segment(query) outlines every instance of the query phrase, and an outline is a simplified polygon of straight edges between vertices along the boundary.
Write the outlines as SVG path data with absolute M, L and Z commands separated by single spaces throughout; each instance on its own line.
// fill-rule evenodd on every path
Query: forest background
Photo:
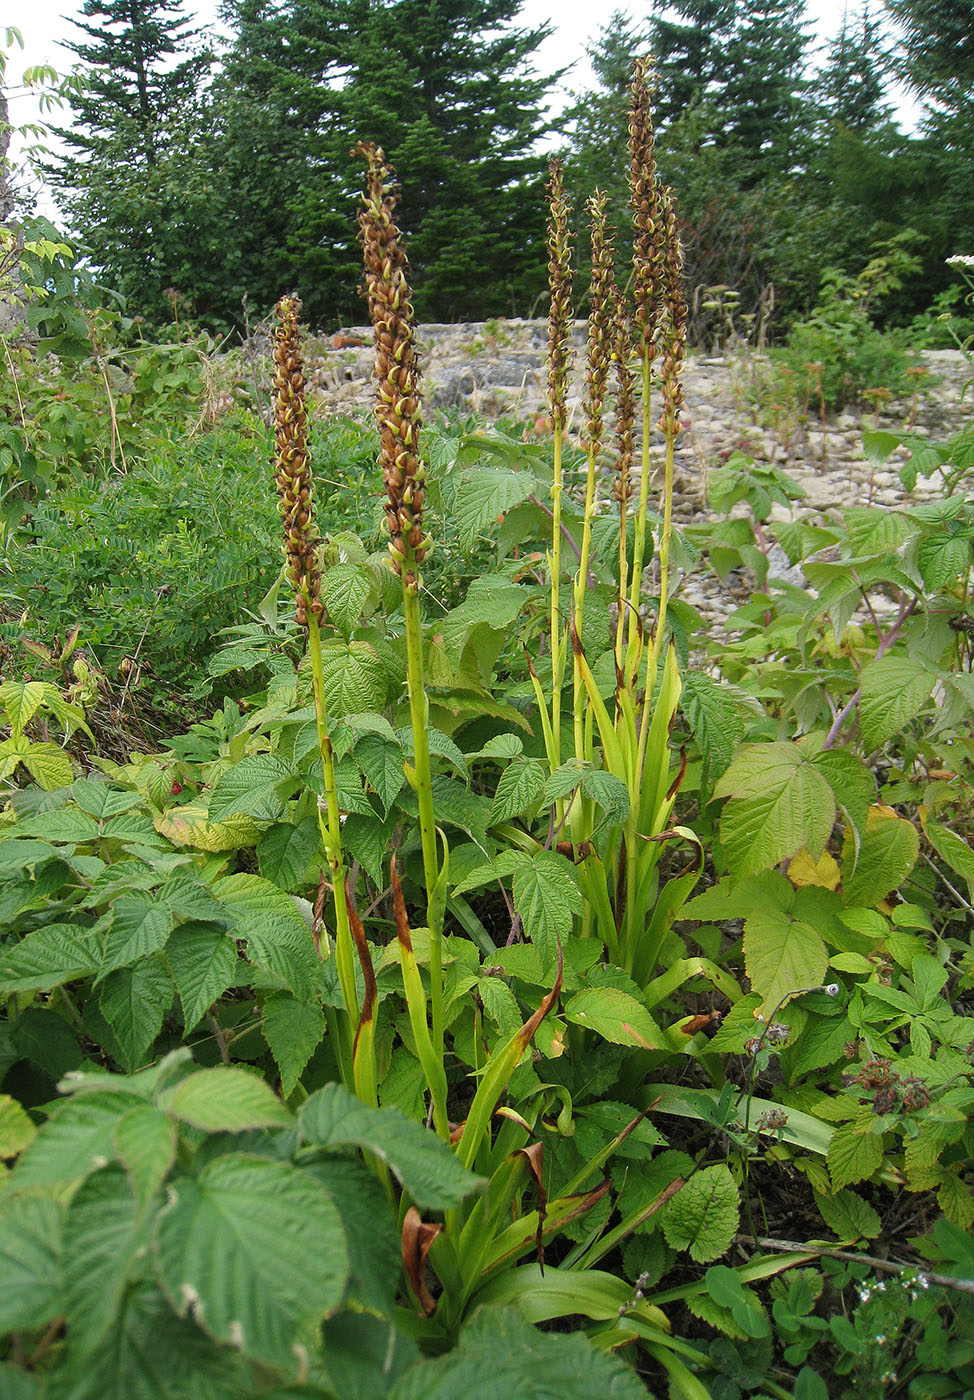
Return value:
M 869 310 L 882 325 L 905 325 L 932 306 L 945 311 L 961 293 L 944 260 L 974 245 L 974 37 L 966 0 L 888 0 L 871 10 L 847 8 L 837 34 L 815 60 L 805 6 L 776 0 L 685 0 L 647 7 L 643 20 L 617 10 L 589 50 L 596 83 L 552 118 L 551 98 L 564 73 L 538 73 L 531 60 L 551 29 L 526 26 L 517 0 L 327 0 L 271 5 L 258 0 L 224 0 L 221 38 L 195 28 L 172 0 L 86 0 L 69 47 L 86 81 L 50 119 L 62 138 L 43 172 L 63 214 L 64 229 L 102 281 L 152 324 L 171 321 L 174 310 L 219 332 L 265 312 L 284 287 L 300 287 L 310 323 L 326 328 L 362 318 L 353 209 L 359 176 L 349 149 L 364 135 L 379 142 L 402 174 L 402 224 L 408 235 L 419 317 L 428 320 L 475 320 L 540 311 L 545 265 L 542 187 L 549 155 L 560 148 L 577 200 L 597 185 L 609 190 L 617 224 L 625 221 L 626 86 L 634 53 L 653 52 L 659 63 L 658 158 L 663 179 L 679 190 L 689 290 L 731 286 L 745 316 L 774 301 L 773 327 L 780 334 L 817 304 L 834 271 L 857 276 L 873 259 L 893 259 L 900 272 L 897 294 Z M 920 101 L 909 131 L 891 95 L 905 90 Z M 31 214 L 26 184 L 14 217 Z

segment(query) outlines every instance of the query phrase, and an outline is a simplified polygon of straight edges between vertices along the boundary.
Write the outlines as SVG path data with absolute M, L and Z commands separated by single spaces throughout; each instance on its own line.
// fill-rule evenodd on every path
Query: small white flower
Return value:
M 947 265 L 971 268 L 974 269 L 974 255 L 957 254 L 950 257 L 946 260 Z

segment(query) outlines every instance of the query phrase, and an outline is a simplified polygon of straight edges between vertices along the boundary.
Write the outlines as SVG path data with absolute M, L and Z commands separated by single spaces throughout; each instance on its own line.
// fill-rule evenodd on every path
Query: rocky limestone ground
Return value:
M 796 508 L 826 510 L 860 503 L 894 507 L 908 500 L 896 468 L 908 453 L 899 449 L 881 468 L 872 466 L 862 451 L 863 429 L 904 429 L 938 442 L 971 420 L 961 393 L 972 377 L 972 367 L 958 350 L 920 352 L 915 364 L 928 372 L 916 378 L 917 394 L 880 403 L 879 409 L 850 409 L 821 421 L 817 401 L 790 409 L 776 401 L 770 358 L 742 345 L 717 353 L 691 352 L 686 361 L 684 428 L 677 445 L 675 521 L 688 522 L 707 513 L 707 476 L 735 451 L 782 468 L 805 493 Z M 482 422 L 515 417 L 530 426 L 545 415 L 546 321 L 513 319 L 477 324 L 425 324 L 418 329 L 427 417 L 438 411 L 473 415 Z M 321 412 L 343 412 L 371 406 L 373 357 L 370 327 L 348 327 L 330 339 L 309 344 L 309 385 Z M 709 621 L 722 622 L 748 589 L 729 589 L 714 578 L 695 577 L 682 583 L 681 595 L 701 609 Z M 585 322 L 575 323 L 576 367 L 569 400 L 569 426 L 576 432 L 582 424 Z M 771 552 L 771 576 L 802 583 L 799 571 L 790 570 L 783 552 L 776 545 Z M 933 499 L 941 492 L 938 480 L 919 479 L 913 500 Z M 772 516 L 787 518 L 792 512 L 775 504 Z

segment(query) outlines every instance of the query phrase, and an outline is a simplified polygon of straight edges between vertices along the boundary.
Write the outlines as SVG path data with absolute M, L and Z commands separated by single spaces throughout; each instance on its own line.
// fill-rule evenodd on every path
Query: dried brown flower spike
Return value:
M 414 568 L 422 561 L 431 541 L 423 535 L 422 521 L 425 469 L 417 451 L 421 419 L 417 363 L 408 264 L 393 213 L 398 197 L 394 174 L 380 147 L 361 142 L 352 153 L 364 155 L 367 163 L 367 184 L 359 219 L 369 311 L 374 331 L 377 398 L 375 411 L 380 431 L 380 464 L 386 491 L 386 519 L 390 535 L 389 551 L 394 569 L 409 588 L 419 585 Z
M 633 262 L 635 272 L 633 287 L 635 307 L 634 317 L 639 353 L 652 360 L 655 355 L 664 250 L 661 190 L 656 172 L 655 147 L 651 115 L 651 104 L 656 85 L 655 60 L 650 56 L 634 60 L 629 125 L 630 172 L 630 200 L 635 228 Z
M 276 309 L 278 321 L 274 345 L 274 415 L 276 431 L 276 481 L 284 530 L 284 547 L 288 562 L 288 573 L 296 601 L 296 620 L 303 626 L 307 625 L 309 608 L 317 618 L 322 612 L 316 538 L 313 524 L 312 481 L 309 456 L 304 381 L 299 338 L 300 301 L 293 295 L 279 300 Z
M 550 302 L 548 340 L 548 398 L 552 428 L 556 433 L 564 430 L 566 419 L 566 399 L 572 359 L 571 341 L 573 318 L 571 302 L 571 237 L 569 229 L 570 203 L 564 189 L 562 164 L 554 159 L 549 166 L 550 175 L 548 183 L 549 207 L 548 236 Z
M 616 387 L 615 430 L 616 458 L 616 479 L 612 493 L 621 508 L 624 524 L 629 500 L 632 493 L 631 474 L 634 455 L 635 390 L 632 371 L 632 340 L 628 312 L 618 288 L 613 287 L 613 351 Z
M 613 274 L 613 250 L 606 219 L 607 195 L 598 189 L 587 202 L 591 222 L 592 258 L 587 354 L 585 415 L 586 423 L 585 449 L 595 459 L 602 449 L 603 412 L 612 346 L 613 293 L 615 289 Z
M 681 377 L 686 345 L 687 307 L 682 272 L 682 254 L 674 194 L 672 190 L 666 189 L 663 196 L 663 208 L 666 245 L 664 264 L 663 295 L 665 318 L 662 335 L 663 347 L 662 380 L 663 411 L 660 422 L 661 430 L 675 434 L 680 431 L 679 413 L 684 401 Z

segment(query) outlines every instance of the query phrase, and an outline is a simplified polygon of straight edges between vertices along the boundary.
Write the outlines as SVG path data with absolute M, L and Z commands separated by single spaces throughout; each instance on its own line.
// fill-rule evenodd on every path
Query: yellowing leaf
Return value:
M 806 849 L 801 849 L 790 862 L 787 873 L 789 880 L 797 887 L 812 885 L 834 890 L 838 887 L 840 880 L 839 866 L 833 857 L 826 851 L 816 861 Z
M 260 838 L 262 830 L 251 817 L 243 813 L 236 813 L 217 823 L 209 822 L 206 808 L 199 804 L 186 804 L 154 817 L 154 828 L 178 847 L 189 847 L 214 853 L 254 846 Z

